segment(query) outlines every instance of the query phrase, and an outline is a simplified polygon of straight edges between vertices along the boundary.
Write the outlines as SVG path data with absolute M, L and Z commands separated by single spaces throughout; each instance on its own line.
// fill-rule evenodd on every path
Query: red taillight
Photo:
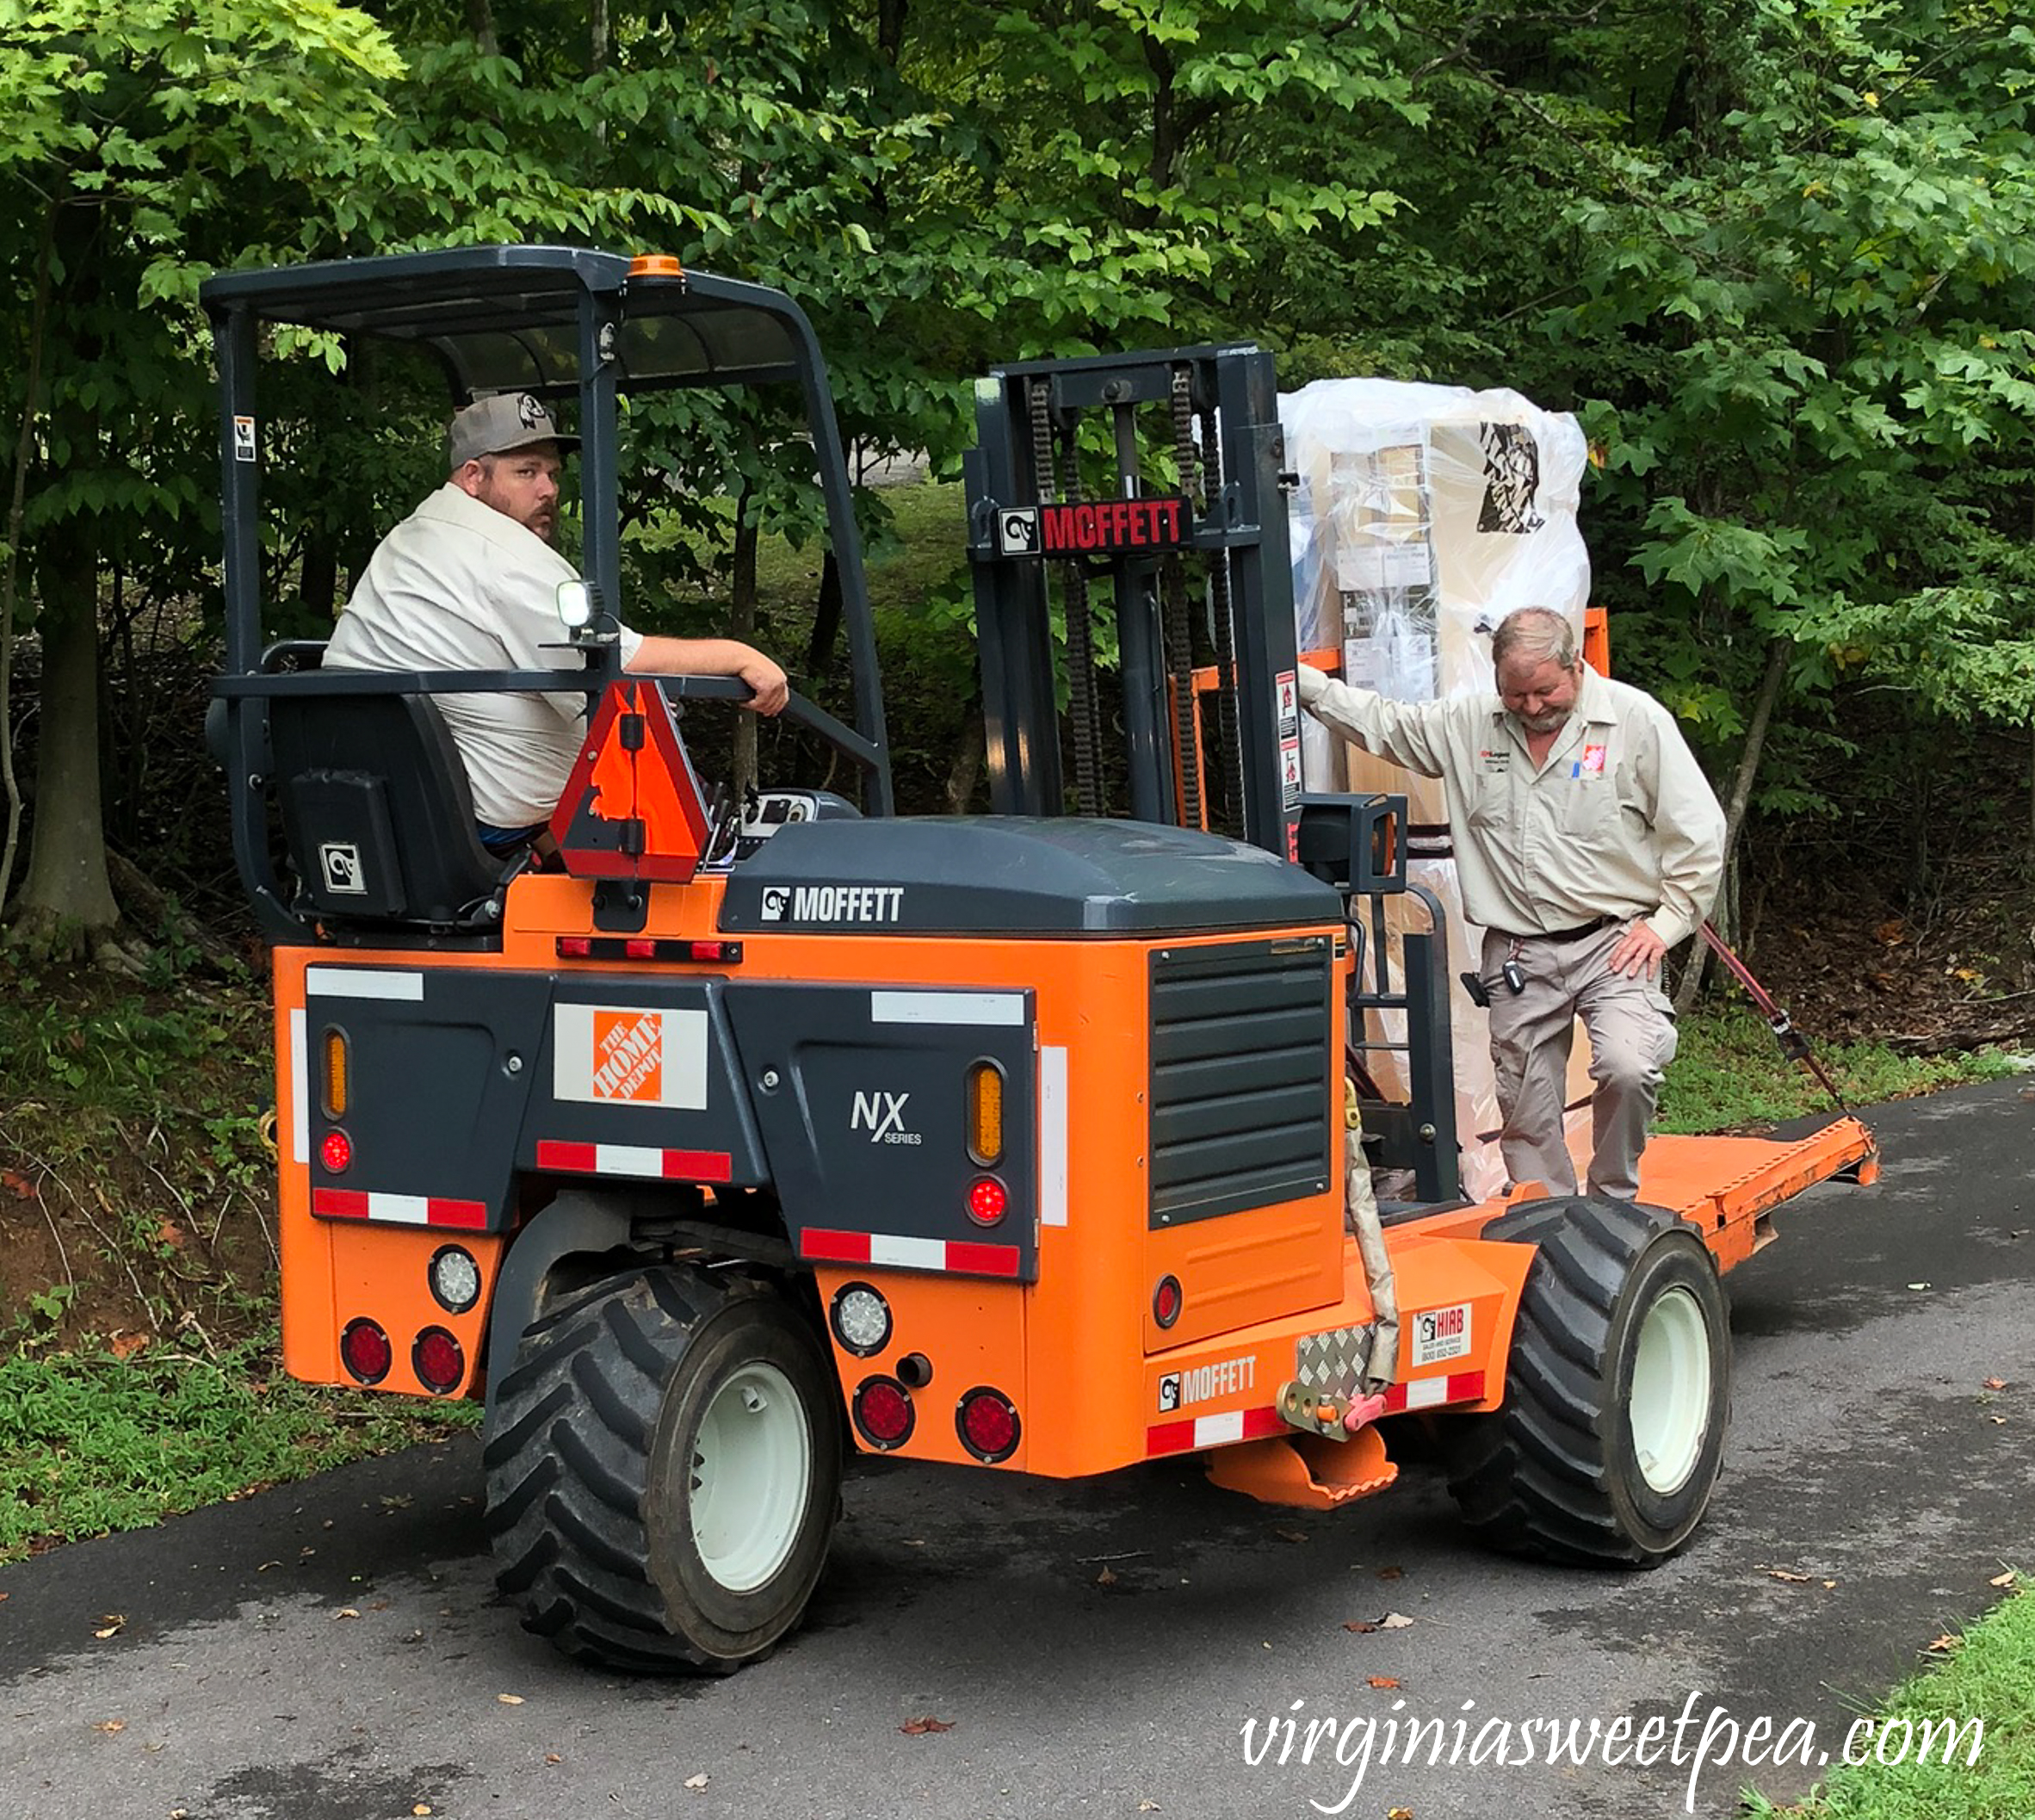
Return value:
M 320 1146 L 320 1161 L 327 1172 L 335 1174 L 342 1173 L 349 1167 L 352 1153 L 350 1141 L 344 1130 L 335 1127 L 326 1134 Z
M 592 952 L 592 942 L 591 938 L 580 936 L 561 936 L 557 938 L 555 945 L 557 955 L 562 958 L 589 958 Z
M 1002 1220 L 1008 1208 L 1008 1196 L 1003 1184 L 993 1177 L 981 1177 L 975 1181 L 969 1191 L 968 1208 L 970 1217 L 979 1225 L 992 1226 Z
M 852 1402 L 852 1417 L 860 1433 L 874 1446 L 882 1451 L 896 1447 L 909 1438 L 915 1425 L 915 1409 L 909 1394 L 903 1386 L 888 1377 L 871 1377 L 859 1384 Z
M 1161 1278 L 1154 1291 L 1152 1304 L 1154 1317 L 1158 1326 L 1169 1329 L 1178 1319 L 1184 1306 L 1184 1295 L 1178 1279 L 1169 1275 Z
M 654 939 L 643 938 L 628 938 L 623 941 L 623 953 L 626 959 L 647 960 L 656 957 L 659 944 Z
M 340 1342 L 341 1359 L 347 1370 L 363 1384 L 375 1384 L 387 1375 L 393 1359 L 393 1349 L 387 1333 L 374 1322 L 362 1317 L 351 1322 L 343 1333 Z
M 420 1331 L 412 1347 L 412 1366 L 420 1383 L 433 1393 L 445 1394 L 456 1387 L 465 1374 L 463 1352 L 456 1338 L 444 1328 L 434 1327 Z
M 962 1444 L 974 1457 L 987 1464 L 995 1464 L 1009 1458 L 1018 1447 L 1021 1424 L 1014 1407 L 1003 1394 L 991 1387 L 978 1387 L 965 1393 L 957 1404 L 956 1427 Z
M 714 940 L 692 942 L 690 945 L 690 958 L 695 962 L 724 963 L 739 960 L 740 956 L 740 944 Z

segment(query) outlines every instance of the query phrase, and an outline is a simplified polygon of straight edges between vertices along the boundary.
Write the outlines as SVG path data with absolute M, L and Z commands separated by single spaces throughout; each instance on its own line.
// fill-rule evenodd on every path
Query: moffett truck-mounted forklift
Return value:
M 796 1624 L 825 1563 L 847 1449 L 1062 1477 L 1204 1452 L 1217 1479 L 1272 1501 L 1329 1506 L 1389 1485 L 1390 1427 L 1419 1411 L 1441 1441 L 1466 1520 L 1496 1543 L 1577 1562 L 1646 1564 L 1684 1544 L 1710 1496 L 1728 1426 L 1729 1349 L 1719 1272 L 1751 1253 L 1776 1204 L 1817 1179 L 1873 1167 L 1870 1137 L 1847 1119 L 1802 1142 L 1660 1139 L 1647 1155 L 1645 1208 L 1582 1201 L 1465 1204 L 1458 1190 L 1439 934 L 1385 941 L 1377 907 L 1407 889 L 1403 803 L 1300 793 L 1282 449 L 1270 356 L 1235 347 L 1008 368 L 980 383 L 969 492 L 994 814 L 900 819 L 894 809 L 870 613 L 825 369 L 806 319 L 780 292 L 582 249 L 494 246 L 217 275 L 203 289 L 220 350 L 227 622 L 220 740 L 244 887 L 274 941 L 285 1363 L 300 1379 L 486 1402 L 486 1509 L 502 1588 L 563 1650 L 625 1668 L 736 1668 Z M 411 344 L 442 364 L 454 400 L 510 390 L 576 408 L 585 583 L 563 591 L 558 671 L 367 674 L 319 670 L 316 645 L 263 642 L 258 481 L 273 453 L 255 386 L 274 325 Z M 784 789 L 740 802 L 701 787 L 680 733 L 685 717 L 744 694 L 730 679 L 623 676 L 611 628 L 622 599 L 616 449 L 624 392 L 769 385 L 802 402 L 842 585 L 855 724 L 795 696 L 789 713 L 844 759 L 857 797 Z M 588 701 L 584 751 L 553 822 L 558 862 L 494 861 L 474 839 L 467 781 L 430 698 L 450 691 L 564 690 Z M 1406 1015 L 1410 1100 L 1364 1107 L 1370 1155 L 1349 1142 L 1346 1111 L 1384 1008 Z M 1053 624 L 1063 607 L 1077 815 L 1067 814 Z M 1412 1190 L 1352 1221 L 1375 1162 Z M 1096 662 L 1107 612 L 1120 665 Z

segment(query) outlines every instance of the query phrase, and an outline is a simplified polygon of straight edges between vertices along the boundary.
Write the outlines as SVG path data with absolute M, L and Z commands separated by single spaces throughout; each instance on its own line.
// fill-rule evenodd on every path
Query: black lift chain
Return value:
M 1205 508 L 1206 492 L 1195 442 L 1191 390 L 1192 369 L 1190 364 L 1184 362 L 1172 367 L 1171 377 L 1171 405 L 1179 489 L 1194 505 L 1197 511 Z
M 1033 380 L 1028 389 L 1028 405 L 1032 439 L 1033 467 L 1038 503 L 1042 505 L 1055 503 L 1055 486 L 1049 411 L 1050 385 L 1045 379 Z
M 1163 627 L 1177 752 L 1182 826 L 1198 828 L 1206 826 L 1202 798 L 1191 646 L 1191 625 L 1183 558 L 1177 552 L 1165 558 L 1160 572 L 1164 616 Z
M 1193 684 L 1193 642 L 1183 557 L 1176 552 L 1162 566 L 1163 628 L 1178 765 L 1179 795 L 1183 825 L 1195 828 L 1207 826 L 1202 798 L 1197 703 Z M 1193 505 L 1203 497 L 1200 467 L 1194 435 L 1191 365 L 1183 362 L 1172 368 L 1170 397 L 1179 488 Z
M 1108 814 L 1104 795 L 1095 654 L 1086 569 L 1078 556 L 1067 563 L 1065 585 L 1069 689 L 1069 712 L 1074 743 L 1077 798 L 1079 814 L 1099 818 Z M 1078 422 L 1068 422 L 1063 429 L 1062 491 L 1068 504 L 1078 503 L 1082 497 Z
M 1089 816 L 1103 816 L 1099 730 L 1097 726 L 1094 653 L 1086 573 L 1078 556 L 1067 560 L 1063 568 L 1070 722 L 1079 813 Z M 1048 381 L 1033 380 L 1028 392 L 1036 477 L 1042 505 L 1055 503 L 1051 389 Z M 1070 504 L 1079 501 L 1081 492 L 1077 426 L 1070 422 L 1063 430 L 1065 498 Z
M 1228 550 L 1217 549 L 1209 553 L 1209 591 L 1212 634 L 1216 653 L 1219 750 L 1216 766 L 1222 794 L 1231 815 L 1231 825 L 1223 832 L 1243 835 L 1244 797 L 1240 721 L 1236 699 L 1237 677 Z M 1221 508 L 1222 491 L 1222 467 L 1213 406 L 1200 412 L 1202 466 L 1211 517 Z

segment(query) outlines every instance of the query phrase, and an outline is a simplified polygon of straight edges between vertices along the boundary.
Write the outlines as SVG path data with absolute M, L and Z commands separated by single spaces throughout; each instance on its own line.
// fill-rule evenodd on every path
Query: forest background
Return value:
M 0 1315 L 49 1334 L 232 1332 L 234 1250 L 258 1265 L 266 1242 L 260 946 L 248 938 L 201 724 L 219 633 L 216 400 L 197 284 L 216 269 L 504 239 L 653 251 L 789 289 L 816 321 L 857 473 L 924 456 L 933 482 L 857 493 L 876 568 L 891 724 L 906 808 L 968 806 L 982 787 L 961 516 L 949 478 L 974 434 L 971 381 L 999 361 L 1248 337 L 1276 351 L 1283 387 L 1353 373 L 1512 388 L 1580 418 L 1594 450 L 1582 517 L 1617 670 L 1671 703 L 1733 811 L 1737 847 L 1723 916 L 1805 1025 L 1934 1052 L 2035 1031 L 2035 35 L 2010 0 L 1562 0 L 1542 7 L 1431 0 L 744 0 L 668 8 L 616 1 L 0 0 L 0 240 L 15 282 L 0 294 Z M 649 630 L 740 630 L 786 657 L 795 685 L 826 702 L 839 689 L 835 605 L 806 453 L 747 411 L 691 403 L 657 423 L 628 470 L 630 618 Z M 264 389 L 273 635 L 322 632 L 377 536 L 435 482 L 446 399 L 409 372 L 309 337 L 278 345 Z M 109 1266 L 95 1277 L 71 1257 L 83 1228 Z

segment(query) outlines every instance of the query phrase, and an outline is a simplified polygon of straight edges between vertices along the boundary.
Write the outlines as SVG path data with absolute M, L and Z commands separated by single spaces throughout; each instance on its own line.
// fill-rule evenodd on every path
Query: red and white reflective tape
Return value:
M 1202 1450 L 1227 1444 L 1295 1433 L 1273 1407 L 1225 1412 L 1148 1427 L 1147 1457 Z M 1392 1384 L 1385 1390 L 1383 1415 L 1392 1415 L 1485 1399 L 1486 1373 L 1476 1371 Z
M 312 1212 L 319 1216 L 377 1223 L 477 1230 L 486 1228 L 489 1210 L 485 1203 L 459 1199 L 317 1187 L 312 1192 Z
M 1426 1378 L 1392 1384 L 1386 1389 L 1384 1414 L 1390 1415 L 1485 1399 L 1486 1374 L 1480 1371 Z
M 1015 1246 L 809 1229 L 803 1229 L 800 1241 L 801 1254 L 812 1260 L 1011 1278 L 1019 1272 L 1019 1249 Z
M 557 1173 L 606 1175 L 725 1184 L 732 1180 L 733 1161 L 731 1154 L 610 1144 L 539 1140 L 535 1148 L 537 1168 Z
M 1147 1430 L 1147 1457 L 1200 1450 L 1240 1441 L 1261 1439 L 1292 1432 L 1274 1407 L 1227 1411 L 1151 1427 Z

